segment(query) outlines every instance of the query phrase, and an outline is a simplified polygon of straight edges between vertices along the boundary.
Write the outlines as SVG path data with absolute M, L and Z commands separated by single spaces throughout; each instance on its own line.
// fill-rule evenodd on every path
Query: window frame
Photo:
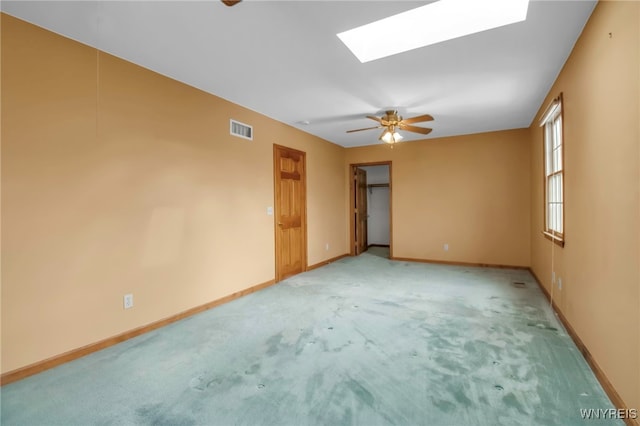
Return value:
M 563 96 L 561 92 L 558 97 L 552 100 L 550 104 L 546 109 L 540 120 L 540 125 L 543 131 L 542 155 L 543 163 L 543 211 L 544 229 L 542 232 L 545 238 L 564 248 L 566 235 L 565 232 L 566 225 L 565 216 L 566 205 L 565 200 L 565 163 L 564 158 L 565 146 L 564 127 L 565 125 L 564 114 Z M 556 229 L 552 229 L 549 218 L 550 211 L 549 190 L 549 182 L 552 177 L 558 175 L 560 176 L 561 181 L 559 190 L 561 194 L 559 203 L 561 207 L 560 226 L 561 232 Z M 554 123 L 559 119 L 560 121 L 560 144 L 555 147 L 553 141 L 549 142 L 548 138 L 550 133 L 554 132 Z M 549 164 L 553 164 L 553 157 L 554 151 L 559 148 L 561 153 L 558 159 L 560 164 L 559 169 L 549 173 Z

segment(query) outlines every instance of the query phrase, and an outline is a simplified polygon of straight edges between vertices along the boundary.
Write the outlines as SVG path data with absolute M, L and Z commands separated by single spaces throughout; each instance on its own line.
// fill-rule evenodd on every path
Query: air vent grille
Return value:
M 235 120 L 231 119 L 230 122 L 230 133 L 231 135 L 250 140 L 253 140 L 253 127 L 249 125 L 239 122 Z

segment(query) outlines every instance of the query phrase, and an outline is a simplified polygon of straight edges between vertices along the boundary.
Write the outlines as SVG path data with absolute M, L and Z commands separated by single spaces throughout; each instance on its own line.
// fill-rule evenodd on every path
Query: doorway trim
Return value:
M 355 210 L 355 192 L 356 190 L 353 178 L 356 168 L 360 167 L 388 165 L 389 169 L 389 258 L 393 259 L 393 219 L 392 214 L 393 210 L 392 206 L 393 202 L 392 191 L 392 182 L 393 178 L 392 169 L 392 161 L 381 161 L 377 162 L 353 163 L 349 164 L 349 197 L 350 201 L 349 208 L 349 222 L 350 248 L 349 252 L 350 256 L 356 256 L 355 243 L 355 234 L 356 230 L 352 216 Z
M 279 202 L 280 190 L 278 183 L 279 179 L 278 173 L 279 167 L 277 163 L 277 154 L 278 150 L 285 150 L 294 152 L 302 157 L 303 170 L 302 177 L 302 191 L 301 195 L 303 200 L 301 207 L 302 247 L 301 272 L 305 272 L 308 270 L 307 225 L 307 210 L 306 177 L 307 173 L 306 156 L 306 152 L 274 143 L 273 146 L 273 174 L 274 196 L 274 213 L 273 217 L 274 243 L 275 282 L 277 283 L 283 279 L 283 273 L 280 267 L 279 247 L 280 239 L 278 233 Z

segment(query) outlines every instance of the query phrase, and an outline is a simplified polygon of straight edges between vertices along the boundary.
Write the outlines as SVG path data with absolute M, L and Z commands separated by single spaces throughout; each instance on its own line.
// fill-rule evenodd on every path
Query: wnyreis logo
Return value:
M 619 409 L 612 408 L 608 409 L 580 409 L 581 418 L 587 420 L 598 419 L 638 419 L 638 410 L 634 408 L 632 409 Z

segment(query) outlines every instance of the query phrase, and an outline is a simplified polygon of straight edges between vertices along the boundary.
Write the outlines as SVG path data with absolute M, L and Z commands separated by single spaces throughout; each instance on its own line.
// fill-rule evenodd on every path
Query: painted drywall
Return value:
M 390 192 L 388 187 L 370 187 L 367 195 L 368 211 L 368 245 L 389 245 L 390 239 L 389 207 L 390 201 Z
M 528 266 L 530 257 L 530 213 L 529 181 L 530 159 L 528 129 L 523 129 L 400 143 L 393 147 L 383 144 L 347 149 L 345 170 L 348 174 L 348 164 L 384 161 L 392 161 L 392 252 L 394 257 L 430 260 L 496 264 L 516 266 Z M 444 244 L 449 244 L 449 251 L 444 251 Z
M 561 310 L 629 408 L 640 408 L 640 272 L 638 268 L 640 261 L 640 130 L 638 126 L 640 114 L 640 72 L 639 67 L 640 45 L 640 2 L 605 1 L 598 4 L 564 67 L 549 93 L 530 129 L 531 141 L 532 269 L 550 292 Z M 565 218 L 566 245 L 562 249 L 543 237 L 543 194 L 542 129 L 536 124 L 546 105 L 562 91 L 564 102 Z M 558 278 L 552 287 L 552 269 Z
M 308 263 L 313 264 L 347 253 L 346 200 L 344 177 L 344 149 L 211 95 L 3 14 L 2 19 L 2 367 L 3 373 L 184 311 L 274 278 L 274 223 L 266 208 L 273 205 L 273 143 L 289 146 L 307 152 L 308 220 Z M 229 136 L 229 118 L 254 125 L 254 141 Z M 123 294 L 134 294 L 134 308 L 123 310 Z
M 367 229 L 368 244 L 389 245 L 390 236 L 389 209 L 389 187 L 369 187 L 367 193 L 367 210 L 368 214 Z M 359 167 L 367 172 L 367 184 L 389 184 L 389 165 L 376 165 Z
M 367 184 L 389 184 L 389 165 L 376 165 L 374 166 L 365 166 L 359 167 L 367 172 Z

